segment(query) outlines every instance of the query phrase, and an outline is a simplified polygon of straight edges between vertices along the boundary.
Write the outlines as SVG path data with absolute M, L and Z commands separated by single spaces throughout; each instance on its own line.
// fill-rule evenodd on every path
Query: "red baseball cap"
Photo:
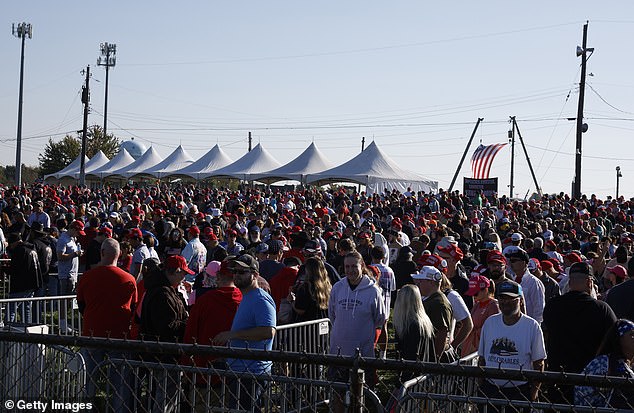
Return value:
M 491 250 L 487 255 L 486 262 L 489 263 L 496 262 L 504 264 L 508 264 L 506 258 L 500 251 L 496 250 Z
M 84 230 L 84 224 L 83 222 L 79 220 L 74 220 L 69 226 L 69 228 L 77 230 L 80 235 L 85 236 L 86 234 Z
M 456 261 L 460 261 L 464 256 L 463 252 L 462 251 L 457 245 L 451 243 L 446 246 L 440 246 L 442 245 L 437 246 L 438 251 L 449 255 L 455 259 Z
M 188 229 L 189 234 L 193 236 L 199 236 L 200 234 L 200 230 L 198 226 L 194 225 Z
M 101 227 L 98 231 L 98 235 L 99 234 L 105 235 L 108 238 L 112 238 L 113 232 L 111 228 L 107 227 L 103 226 L 105 227 Z
M 469 296 L 474 296 L 478 294 L 480 290 L 488 289 L 490 285 L 490 281 L 488 277 L 481 275 L 475 275 L 470 278 L 469 283 L 469 289 L 464 293 Z
M 189 274 L 194 274 L 194 271 L 188 268 L 187 262 L 183 256 L 177 255 L 173 255 L 166 258 L 165 267 L 171 269 L 180 269 Z
M 627 270 L 623 266 L 619 265 L 615 265 L 607 268 L 608 271 L 614 273 L 618 279 L 625 279 L 627 274 Z
M 127 236 L 129 237 L 127 238 L 141 238 L 144 236 L 139 228 L 133 228 L 131 229 L 130 229 Z
M 204 230 L 204 235 L 207 239 L 212 240 L 216 240 L 218 239 L 217 236 L 214 231 L 213 228 L 209 227 L 206 227 Z

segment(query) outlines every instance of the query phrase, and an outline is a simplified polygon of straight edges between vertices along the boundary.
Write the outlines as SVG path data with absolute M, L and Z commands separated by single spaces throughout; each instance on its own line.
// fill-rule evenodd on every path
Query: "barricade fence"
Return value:
M 63 335 L 71 335 L 81 333 L 82 317 L 78 310 L 76 295 L 66 295 L 64 296 L 53 296 L 18 298 L 8 298 L 0 299 L 0 328 L 4 327 L 19 326 L 46 326 L 48 333 Z
M 634 408 L 629 402 L 634 390 L 634 382 L 621 377 L 590 376 L 525 370 L 502 370 L 491 367 L 480 368 L 474 365 L 475 357 L 468 357 L 455 364 L 446 364 L 386 359 L 375 359 L 289 351 L 267 351 L 198 345 L 103 339 L 72 336 L 0 332 L 0 374 L 3 379 L 0 387 L 2 400 L 35 399 L 90 403 L 98 411 L 181 411 L 251 411 L 284 412 L 308 411 L 433 412 L 513 412 L 522 411 L 631 412 Z M 593 401 L 604 400 L 600 406 L 589 406 L 572 400 L 563 402 L 550 398 L 550 388 L 573 389 L 577 386 L 592 389 Z M 491 380 L 542 385 L 538 398 L 533 400 L 504 385 L 497 391 L 491 390 Z M 405 372 L 411 378 L 404 383 L 400 381 Z M 236 367 L 250 365 L 248 369 Z M 274 367 L 268 370 L 268 362 Z

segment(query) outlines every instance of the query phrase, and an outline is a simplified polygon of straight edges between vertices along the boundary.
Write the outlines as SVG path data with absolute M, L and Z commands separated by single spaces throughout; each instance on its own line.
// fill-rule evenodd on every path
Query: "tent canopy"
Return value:
M 58 179 L 62 176 L 71 174 L 76 171 L 79 172 L 81 165 L 81 154 L 67 166 L 61 170 L 55 173 L 44 176 L 44 180 L 53 179 Z M 84 156 L 85 164 L 89 162 L 89 158 Z
M 140 158 L 128 165 L 118 170 L 116 170 L 106 176 L 107 178 L 122 177 L 127 179 L 135 175 L 140 174 L 160 163 L 163 159 L 154 148 L 151 146 Z
M 349 161 L 336 167 L 319 173 L 311 174 L 306 179 L 308 183 L 318 185 L 336 182 L 350 182 L 365 185 L 368 193 L 382 192 L 385 188 L 392 189 L 398 189 L 402 192 L 406 191 L 408 187 L 415 191 L 423 191 L 427 192 L 436 191 L 438 187 L 438 182 L 430 180 L 417 174 L 402 169 L 373 142 L 365 150 Z
M 259 143 L 257 146 L 233 163 L 216 171 L 200 174 L 200 179 L 204 179 L 212 177 L 226 177 L 249 180 L 251 175 L 260 173 L 280 167 L 281 163 L 274 158 L 267 150 L 263 148 Z
M 101 150 L 87 162 L 85 164 L 85 175 L 87 176 L 90 172 L 95 170 L 104 165 L 110 161 L 104 153 Z M 80 179 L 80 166 L 77 170 L 70 174 L 60 175 L 59 180 L 65 177 L 69 177 L 75 179 Z
M 98 168 L 86 173 L 87 176 L 96 177 L 101 179 L 109 175 L 114 171 L 118 170 L 134 162 L 134 158 L 129 154 L 125 148 L 120 148 L 119 152 L 110 161 Z
M 193 158 L 185 151 L 180 144 L 167 158 L 155 165 L 137 174 L 136 176 L 143 177 L 143 176 L 148 177 L 162 178 L 169 175 L 173 172 L 188 166 L 194 162 Z
M 251 174 L 250 179 L 258 181 L 268 184 L 284 180 L 292 180 L 304 183 L 307 175 L 321 172 L 331 168 L 334 166 L 322 153 L 313 142 L 296 158 L 285 165 L 270 171 L 258 174 Z
M 172 172 L 167 176 L 187 176 L 196 179 L 202 179 L 201 175 L 207 175 L 230 164 L 234 161 L 216 144 L 212 149 L 208 151 L 205 155 L 198 160 L 181 169 Z

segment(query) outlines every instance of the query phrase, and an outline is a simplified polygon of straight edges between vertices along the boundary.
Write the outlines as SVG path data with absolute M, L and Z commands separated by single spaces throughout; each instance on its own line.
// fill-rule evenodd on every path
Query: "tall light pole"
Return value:
M 21 186 L 21 151 L 22 129 L 22 119 L 23 97 L 23 86 L 24 64 L 24 59 L 25 41 L 27 37 L 32 39 L 32 25 L 28 23 L 24 23 L 12 24 L 12 31 L 13 35 L 21 39 L 21 57 L 20 70 L 19 91 L 19 95 L 17 127 L 15 175 L 15 183 L 18 187 Z
M 585 94 L 586 66 L 586 62 L 589 57 L 587 54 L 589 51 L 590 55 L 594 52 L 594 48 L 587 48 L 587 36 L 588 22 L 585 23 L 583 30 L 583 41 L 581 47 L 577 46 L 576 53 L 577 57 L 581 56 L 582 61 L 581 66 L 579 97 L 578 109 L 576 121 L 576 140 L 575 163 L 575 175 L 573 189 L 573 197 L 578 199 L 581 198 L 581 171 L 582 149 L 582 134 L 586 132 L 588 128 L 587 124 L 583 123 L 584 100 Z
M 619 183 L 620 179 L 622 176 L 620 169 L 620 166 L 616 166 L 616 198 L 618 203 L 619 193 Z
M 116 63 L 116 44 L 112 44 L 105 42 L 100 44 L 101 55 L 97 61 L 97 65 L 105 67 L 106 74 L 105 89 L 104 112 L 104 118 L 103 135 L 105 136 L 107 133 L 107 120 L 108 98 L 109 70 L 110 67 L 114 67 Z

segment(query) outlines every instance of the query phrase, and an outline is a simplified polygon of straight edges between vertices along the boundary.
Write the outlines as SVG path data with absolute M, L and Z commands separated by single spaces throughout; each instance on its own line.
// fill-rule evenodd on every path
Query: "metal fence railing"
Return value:
M 64 335 L 69 335 L 81 333 L 82 319 L 79 312 L 75 295 L 67 295 L 65 296 L 55 296 L 20 298 L 10 298 L 0 299 L 0 327 L 11 326 L 47 326 L 49 333 Z
M 300 411 L 323 412 L 335 409 L 332 400 L 342 400 L 341 411 L 358 412 L 457 412 L 496 411 L 513 412 L 522 411 L 633 412 L 634 381 L 620 377 L 592 376 L 524 370 L 502 370 L 490 367 L 473 366 L 474 357 L 463 360 L 464 364 L 447 364 L 385 359 L 375 359 L 283 351 L 266 351 L 197 345 L 102 339 L 73 336 L 0 332 L 0 373 L 2 377 L 0 401 L 20 397 L 76 401 L 83 400 L 94 404 L 97 411 L 227 411 L 239 408 L 245 411 L 296 412 Z M 493 396 L 483 391 L 482 383 L 488 379 L 521 380 L 531 383 L 541 383 L 543 388 L 550 386 L 586 386 L 605 396 L 605 403 L 594 406 L 550 401 L 547 392 L 542 392 L 535 401 L 520 397 Z M 272 361 L 274 367 L 271 372 L 233 371 L 220 360 L 239 359 Z M 318 366 L 324 371 L 331 367 L 349 370 L 350 381 L 343 377 L 333 380 L 328 377 L 314 378 L 304 373 L 309 366 Z M 215 360 L 214 364 L 195 366 L 190 361 L 193 355 Z M 397 378 L 404 371 L 418 378 L 413 382 L 400 383 Z M 279 366 L 294 365 L 300 369 L 295 373 Z M 383 388 L 389 388 L 392 392 L 386 396 Z M 44 362 L 50 359 L 58 362 Z

